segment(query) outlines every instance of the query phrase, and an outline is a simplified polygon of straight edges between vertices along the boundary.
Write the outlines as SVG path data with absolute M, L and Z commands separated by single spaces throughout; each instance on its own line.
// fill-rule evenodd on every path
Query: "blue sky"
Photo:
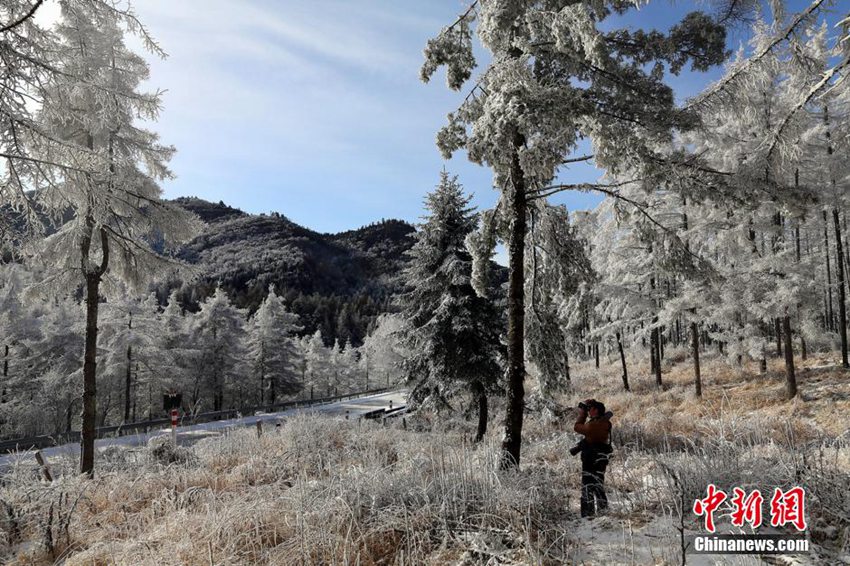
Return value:
M 136 12 L 170 56 L 165 60 L 152 59 L 150 88 L 166 89 L 163 112 L 155 130 L 179 151 L 170 165 L 178 178 L 163 184 L 166 198 L 189 195 L 227 203 L 251 213 L 276 211 L 313 230 L 333 232 L 354 228 L 382 218 L 400 218 L 414 223 L 422 216 L 424 195 L 433 188 L 443 167 L 456 174 L 479 208 L 493 206 L 496 197 L 489 170 L 469 163 L 462 152 L 446 163 L 433 144 L 436 132 L 464 95 L 447 90 L 442 72 L 426 85 L 417 79 L 425 42 L 465 8 L 461 0 L 179 0 L 134 0 Z M 653 2 L 625 20 L 628 25 L 666 29 L 700 4 L 663 1 Z M 720 75 L 719 68 L 709 73 L 675 78 L 671 81 L 681 96 L 689 96 Z M 570 194 L 556 197 L 572 209 L 593 207 L 600 199 L 596 195 Z M 582 164 L 564 173 L 564 182 L 595 180 L 602 173 Z M 740 32 L 729 39 L 734 48 L 745 38 Z M 47 6 L 42 17 L 48 17 L 55 6 Z

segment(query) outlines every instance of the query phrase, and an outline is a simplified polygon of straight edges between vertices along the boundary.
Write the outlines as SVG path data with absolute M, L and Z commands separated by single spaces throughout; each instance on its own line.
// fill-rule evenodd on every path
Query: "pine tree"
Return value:
M 491 302 L 477 294 L 472 286 L 472 258 L 465 245 L 466 238 L 475 229 L 476 217 L 468 206 L 470 198 L 464 196 L 458 181 L 442 171 L 439 186 L 426 198 L 426 208 L 430 212 L 417 235 L 417 240 L 410 252 L 410 262 L 403 275 L 408 290 L 402 297 L 403 309 L 401 315 L 406 323 L 403 342 L 410 354 L 402 364 L 407 381 L 413 386 L 408 400 L 415 405 L 430 402 L 442 407 L 461 390 L 471 393 L 478 408 L 479 420 L 476 439 L 480 440 L 486 431 L 488 405 L 487 398 L 495 390 L 499 372 L 499 319 Z
M 526 281 L 525 260 L 530 202 L 567 189 L 602 190 L 615 195 L 616 186 L 550 185 L 582 137 L 593 140 L 594 156 L 574 157 L 571 161 L 590 160 L 613 176 L 657 177 L 656 164 L 668 160 L 656 150 L 670 143 L 673 129 L 686 129 L 694 123 L 692 114 L 675 108 L 672 90 L 663 83 L 665 66 L 677 74 L 689 60 L 696 70 L 704 70 L 724 60 L 725 29 L 700 12 L 691 13 L 668 33 L 601 29 L 606 17 L 627 12 L 632 6 L 619 2 L 578 3 L 541 1 L 514 3 L 498 0 L 478 0 L 451 25 L 446 27 L 427 44 L 421 76 L 426 82 L 440 66 L 446 65 L 448 87 L 458 91 L 470 77 L 475 63 L 472 46 L 472 23 L 477 20 L 476 36 L 492 55 L 491 62 L 437 137 L 437 144 L 445 157 L 464 147 L 471 161 L 492 167 L 495 186 L 502 192 L 499 207 L 507 229 L 503 235 L 509 252 L 507 405 L 501 467 L 519 466 L 524 405 Z
M 407 353 L 402 344 L 404 321 L 398 314 L 383 314 L 378 317 L 374 330 L 364 339 L 359 362 L 362 368 L 364 390 L 388 386 L 391 381 L 396 382 L 399 371 Z
M 168 390 L 182 393 L 184 402 L 194 414 L 199 408 L 201 398 L 200 377 L 197 373 L 197 365 L 200 361 L 200 356 L 196 341 L 193 338 L 191 326 L 194 318 L 189 314 L 185 315 L 178 299 L 179 290 L 174 290 L 170 295 L 168 301 L 159 318 L 161 325 L 157 347 L 159 354 L 154 364 L 155 369 L 148 377 L 147 382 L 150 418 L 154 413 L 153 401 Z

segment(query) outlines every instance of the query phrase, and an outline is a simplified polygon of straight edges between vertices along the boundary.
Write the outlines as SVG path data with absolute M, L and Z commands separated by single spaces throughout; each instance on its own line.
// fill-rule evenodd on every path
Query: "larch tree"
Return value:
M 304 354 L 304 367 L 306 379 L 305 386 L 309 382 L 310 394 L 311 400 L 316 392 L 316 388 L 324 384 L 326 386 L 331 370 L 331 355 L 328 348 L 325 347 L 322 335 L 320 330 L 316 330 L 314 334 L 309 337 L 305 337 Z
M 249 389 L 245 381 L 244 361 L 246 312 L 233 306 L 227 294 L 221 287 L 217 287 L 215 293 L 201 304 L 201 310 L 192 318 L 192 341 L 197 349 L 196 382 L 196 391 L 200 391 L 202 387 L 212 395 L 212 411 L 223 411 L 229 393 L 245 396 Z
M 606 18 L 636 9 L 639 2 L 558 0 L 515 2 L 504 0 L 479 0 L 427 44 L 421 76 L 426 82 L 440 66 L 446 66 L 448 87 L 459 91 L 471 76 L 476 63 L 473 53 L 473 28 L 483 47 L 491 53 L 491 63 L 478 77 L 460 107 L 448 115 L 448 124 L 437 134 L 437 145 L 446 157 L 463 148 L 472 162 L 488 165 L 494 172 L 494 185 L 500 192 L 499 212 L 504 216 L 509 260 L 507 362 L 507 403 L 501 462 L 502 468 L 519 467 L 525 388 L 526 241 L 529 229 L 529 201 L 570 189 L 616 192 L 616 185 L 553 184 L 566 161 L 590 160 L 613 176 L 628 175 L 646 179 L 654 166 L 668 158 L 661 148 L 668 147 L 675 130 L 689 128 L 696 122 L 692 113 L 676 108 L 672 90 L 664 83 L 665 69 L 677 74 L 689 60 L 694 69 L 705 70 L 725 59 L 725 29 L 706 15 L 695 11 L 666 33 L 624 29 L 604 30 Z M 590 138 L 595 153 L 591 156 L 572 156 L 580 140 Z
M 70 432 L 75 424 L 75 409 L 80 409 L 81 395 L 77 384 L 83 372 L 83 365 L 78 354 L 84 345 L 85 321 L 76 301 L 66 298 L 51 300 L 39 318 L 39 336 L 30 343 L 28 396 L 23 398 L 29 403 L 35 403 L 47 417 L 50 434 L 65 434 Z
M 527 275 L 525 294 L 527 298 L 525 317 L 526 359 L 536 366 L 541 395 L 548 399 L 553 392 L 566 389 L 570 380 L 569 354 L 577 341 L 587 304 L 589 285 L 594 278 L 585 242 L 580 239 L 565 207 L 548 205 L 539 202 L 532 205 L 529 216 L 531 227 L 527 243 L 525 268 Z
M 409 399 L 412 404 L 419 405 L 430 402 L 439 407 L 445 406 L 460 390 L 471 394 L 478 413 L 476 441 L 481 441 L 486 431 L 488 416 L 488 397 L 496 388 L 500 371 L 499 361 L 500 351 L 499 319 L 491 300 L 478 295 L 472 285 L 472 257 L 466 246 L 467 236 L 475 230 L 477 218 L 469 207 L 469 201 L 456 179 L 442 171 L 439 186 L 426 198 L 426 207 L 429 213 L 416 235 L 416 242 L 409 252 L 410 261 L 403 275 L 407 291 L 401 296 L 402 308 L 401 315 L 405 322 L 403 343 L 410 354 L 403 362 L 403 370 L 412 388 Z
M 93 477 L 97 383 L 96 379 L 98 311 L 102 293 L 115 292 L 121 281 L 137 291 L 154 276 L 178 264 L 153 250 L 149 242 L 158 237 L 169 243 L 187 240 L 195 233 L 198 224 L 192 215 L 160 199 L 161 190 L 157 182 L 172 176 L 166 165 L 175 149 L 159 144 L 157 135 L 133 124 L 137 118 L 156 120 L 160 107 L 161 93 L 148 94 L 138 91 L 140 83 L 148 78 L 148 63 L 125 46 L 120 16 L 112 10 L 66 1 L 61 3 L 63 17 L 57 26 L 56 65 L 61 71 L 47 90 L 38 116 L 43 128 L 58 142 L 44 146 L 44 162 L 78 161 L 80 147 L 85 154 L 85 167 L 65 167 L 56 171 L 43 190 L 36 195 L 38 204 L 55 215 L 70 211 L 74 216 L 34 250 L 38 258 L 57 267 L 56 272 L 40 285 L 49 292 L 66 292 L 69 285 L 83 284 L 86 311 L 80 472 Z
M 184 393 L 183 402 L 193 414 L 199 410 L 201 395 L 199 377 L 195 371 L 200 360 L 197 344 L 192 331 L 192 315 L 185 314 L 178 298 L 179 290 L 174 290 L 170 295 L 167 303 L 160 316 L 160 330 L 157 345 L 159 353 L 155 365 L 155 369 L 148 377 L 147 384 L 149 403 L 149 418 L 153 418 L 153 398 L 169 389 Z
M 137 393 L 141 375 L 151 373 L 155 366 L 160 353 L 157 348 L 159 344 L 161 329 L 158 318 L 159 308 L 155 295 L 150 294 L 140 299 L 126 295 L 115 297 L 103 305 L 101 349 L 105 352 L 104 363 L 99 373 L 102 380 L 113 385 L 122 404 L 122 422 L 127 423 L 136 421 Z
M 0 158 L 5 166 L 0 174 L 0 242 L 20 245 L 30 236 L 38 236 L 50 231 L 50 226 L 64 211 L 50 211 L 40 205 L 37 198 L 41 187 L 54 185 L 55 176 L 64 172 L 75 172 L 79 174 L 96 174 L 104 166 L 94 150 L 79 144 L 69 144 L 39 120 L 37 114 L 58 81 L 68 83 L 73 77 L 73 70 L 61 61 L 55 30 L 46 28 L 35 17 L 51 3 L 43 0 L 6 0 L 0 6 L 0 59 L 4 63 L 0 69 Z M 136 16 L 130 3 L 99 0 L 62 0 L 64 9 L 84 11 L 114 20 L 141 39 L 145 46 L 156 52 L 161 52 L 143 24 Z M 81 81 L 86 82 L 85 76 L 76 76 Z
M 402 339 L 404 324 L 402 317 L 397 314 L 383 314 L 378 317 L 374 330 L 364 338 L 364 342 L 360 349 L 361 353 L 359 364 L 362 368 L 364 389 L 368 390 L 383 386 L 389 386 L 391 377 L 395 382 L 402 363 L 407 353 L 402 344 Z
M 273 406 L 279 396 L 296 394 L 301 388 L 298 371 L 299 352 L 293 337 L 301 328 L 296 314 L 288 312 L 282 298 L 275 293 L 274 286 L 270 286 L 266 297 L 249 321 L 248 329 L 247 350 L 258 387 L 256 398 L 259 406 L 267 402 Z

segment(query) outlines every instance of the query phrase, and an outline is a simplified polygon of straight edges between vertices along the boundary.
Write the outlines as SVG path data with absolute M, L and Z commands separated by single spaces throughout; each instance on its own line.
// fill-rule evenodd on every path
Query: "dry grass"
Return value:
M 0 559 L 6 564 L 318 564 L 677 564 L 677 501 L 702 495 L 707 483 L 761 487 L 765 493 L 774 486 L 805 485 L 809 494 L 812 537 L 825 561 L 850 551 L 850 441 L 847 437 L 850 376 L 833 368 L 800 370 L 800 400 L 782 401 L 781 365 L 773 364 L 767 377 L 707 360 L 703 367 L 705 398 L 696 401 L 690 391 L 690 369 L 686 362 L 665 371 L 666 390 L 655 391 L 646 371 L 633 365 L 633 393 L 621 392 L 617 366 L 575 368 L 574 389 L 561 399 L 564 406 L 594 395 L 614 409 L 617 451 L 606 478 L 613 503 L 610 517 L 592 532 L 576 518 L 580 463 L 566 452 L 575 440 L 569 420 L 552 418 L 543 411 L 531 411 L 526 420 L 522 471 L 515 473 L 496 473 L 499 428 L 496 421 L 483 445 L 469 445 L 473 423 L 422 415 L 406 429 L 302 415 L 259 437 L 250 428 L 203 440 L 176 458 L 155 447 L 136 451 L 113 450 L 101 457 L 99 478 L 90 482 L 61 471 L 61 462 L 54 462 L 59 478 L 51 484 L 39 481 L 34 466 L 21 466 L 9 473 L 0 487 Z M 806 368 L 828 365 L 824 357 L 807 361 Z

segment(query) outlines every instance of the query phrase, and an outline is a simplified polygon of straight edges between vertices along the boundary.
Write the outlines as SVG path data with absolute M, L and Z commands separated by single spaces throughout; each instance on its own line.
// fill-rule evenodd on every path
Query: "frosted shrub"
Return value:
M 151 438 L 147 445 L 147 455 L 153 463 L 164 465 L 177 464 L 192 465 L 197 462 L 197 457 L 190 449 L 174 445 L 169 437 L 162 436 Z

